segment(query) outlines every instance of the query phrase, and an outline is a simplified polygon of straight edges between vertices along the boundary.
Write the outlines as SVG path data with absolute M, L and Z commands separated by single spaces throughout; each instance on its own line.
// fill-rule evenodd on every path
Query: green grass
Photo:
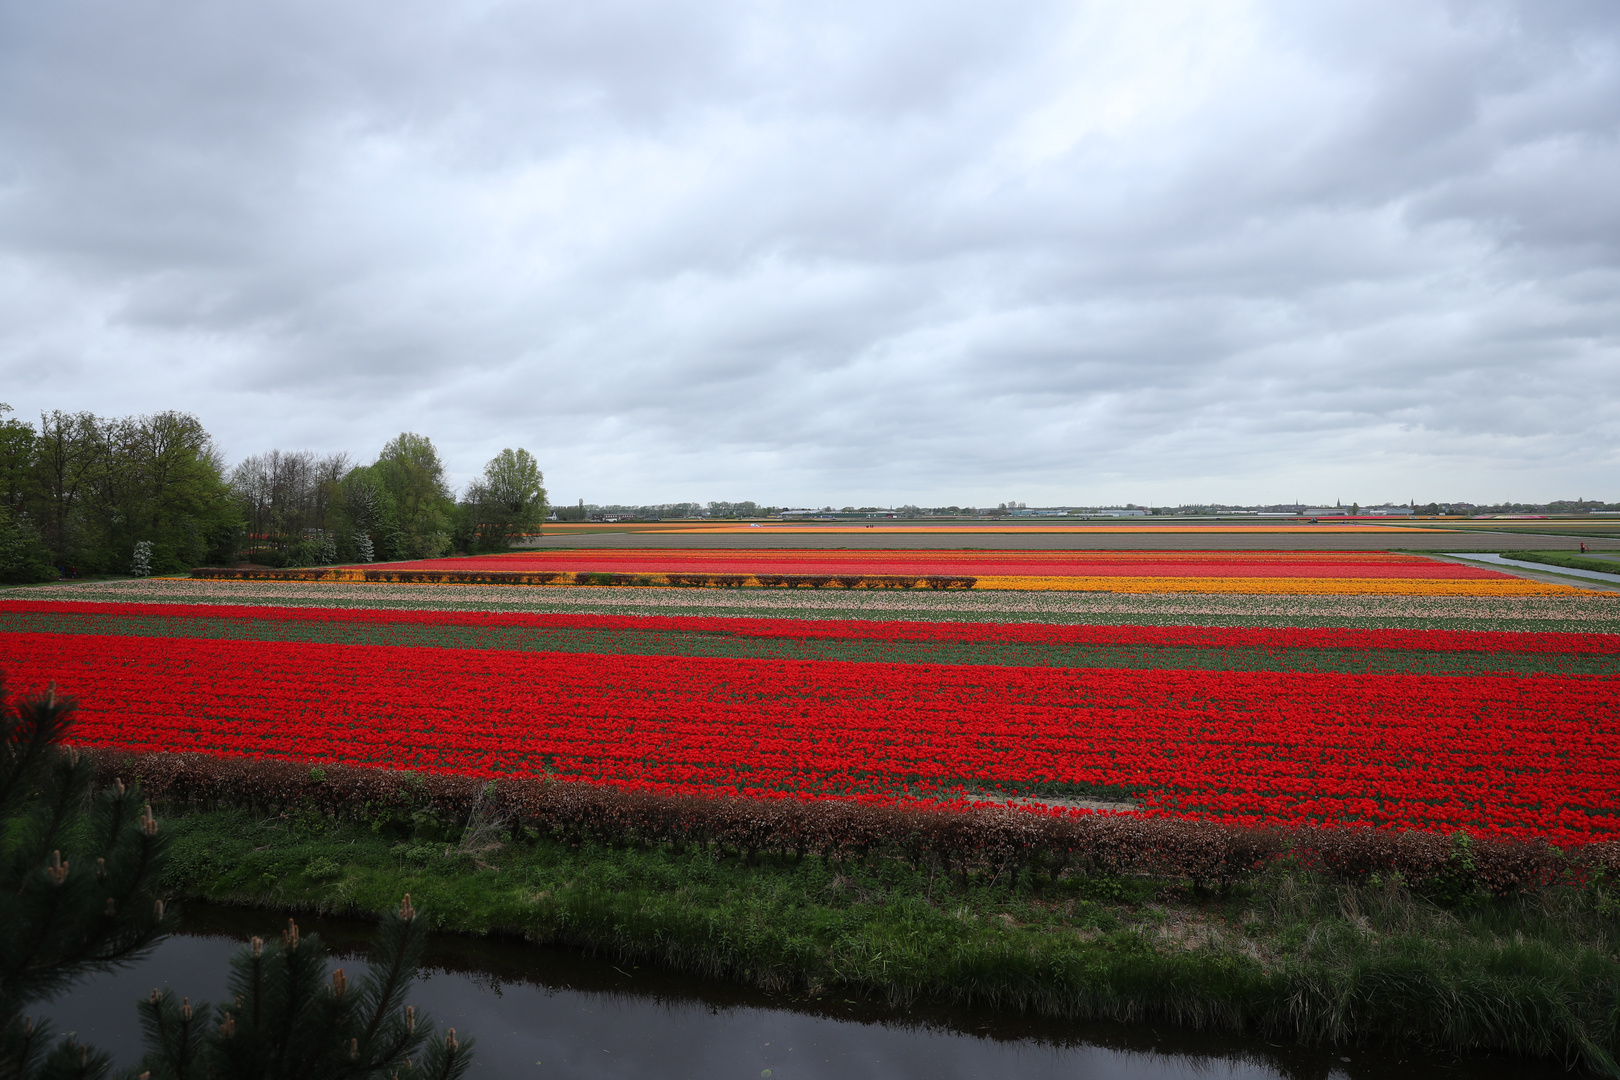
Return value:
M 1597 555 L 1591 555 L 1572 552 L 1546 551 L 1516 551 L 1502 553 L 1504 558 L 1552 566 L 1601 572 L 1620 574 L 1620 556 L 1607 558 Z
M 18 590 L 28 590 L 53 587 L 66 584 L 119 582 L 151 580 L 151 578 L 138 578 L 129 574 L 107 573 L 84 573 L 72 578 L 63 578 L 42 582 L 10 583 L 0 583 L 0 593 Z
M 1280 1039 L 1341 1043 L 1392 1041 L 1451 1050 L 1485 1049 L 1572 1060 L 1610 1071 L 1620 999 L 1620 909 L 1604 889 L 1558 890 L 1520 899 L 1417 897 L 1396 880 L 1351 888 L 1284 865 L 1227 895 L 1199 894 L 1181 881 L 981 874 L 967 881 L 895 858 L 843 863 L 765 859 L 746 864 L 731 852 L 568 844 L 531 836 L 472 835 L 429 819 L 342 825 L 310 813 L 264 819 L 240 810 L 177 815 L 163 825 L 176 836 L 169 883 L 184 898 L 336 914 L 374 916 L 408 892 L 437 929 L 581 946 L 613 957 L 809 995 L 859 993 L 902 1005 L 923 1000 L 992 1006 L 1056 1017 L 1168 1021 L 1203 1030 L 1259 1032 Z
M 721 631 L 642 630 L 369 622 L 266 620 L 173 616 L 154 605 L 149 614 L 130 616 L 65 611 L 0 613 L 0 631 L 130 635 L 161 637 L 612 654 L 1085 668 L 1471 675 L 1492 674 L 1541 674 L 1606 676 L 1620 674 L 1620 653 L 1477 653 L 1365 648 L 1279 648 L 979 642 L 808 639 L 789 636 L 739 635 Z

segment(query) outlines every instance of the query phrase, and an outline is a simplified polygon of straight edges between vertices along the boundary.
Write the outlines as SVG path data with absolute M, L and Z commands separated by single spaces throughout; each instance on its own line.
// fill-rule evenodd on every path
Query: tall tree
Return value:
M 6 403 L 0 403 L 0 583 L 29 583 L 49 580 L 55 577 L 50 555 L 29 512 L 28 497 L 32 489 L 32 475 L 36 436 L 31 425 L 5 416 L 13 410 Z
M 401 557 L 404 545 L 393 498 L 373 467 L 356 467 L 346 475 L 338 486 L 332 514 L 341 552 L 362 562 Z
M 91 570 L 127 571 L 136 543 L 151 544 L 153 570 L 184 570 L 211 557 L 222 557 L 233 549 L 241 520 L 223 476 L 221 460 L 210 436 L 195 417 L 175 411 L 113 419 L 55 411 L 43 414 L 39 430 L 33 433 L 22 506 L 57 561 Z
M 5 415 L 14 411 L 10 405 L 0 402 L 0 505 L 15 512 L 20 512 L 31 486 L 36 437 L 31 425 Z
M 425 436 L 407 432 L 391 440 L 383 449 L 372 469 L 393 499 L 404 540 L 406 558 L 430 558 L 443 554 L 450 546 L 454 500 L 445 478 L 445 469 L 431 440 Z
M 87 412 L 72 414 L 54 410 L 43 414 L 35 442 L 32 493 L 37 509 L 35 517 L 46 544 L 58 560 L 66 562 L 78 555 L 82 530 L 80 516 L 82 493 L 88 483 L 94 456 L 91 451 L 97 420 Z
M 338 523 L 333 518 L 338 488 L 351 466 L 347 454 L 339 453 L 320 458 L 310 451 L 288 452 L 273 450 L 246 458 L 231 471 L 230 485 L 246 523 L 248 549 L 261 561 L 270 561 L 278 565 L 330 561 L 319 556 L 329 548 L 335 548 Z
M 80 434 L 89 463 L 79 492 L 93 533 L 94 562 L 110 569 L 126 569 L 135 544 L 144 539 L 152 545 L 152 570 L 161 572 L 187 569 L 233 545 L 242 521 L 223 475 L 222 462 L 212 439 L 195 416 L 169 411 L 150 415 L 111 419 L 87 418 Z
M 471 542 L 481 550 L 501 550 L 528 533 L 539 531 L 548 509 L 542 473 L 532 455 L 525 449 L 505 448 L 486 464 L 482 478 L 470 484 L 462 507 L 471 522 Z

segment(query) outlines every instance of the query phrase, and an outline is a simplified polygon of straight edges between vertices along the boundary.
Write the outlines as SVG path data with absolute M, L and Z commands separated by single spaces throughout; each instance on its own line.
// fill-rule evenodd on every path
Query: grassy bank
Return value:
M 165 822 L 176 840 L 170 882 L 180 897 L 358 915 L 378 913 L 408 890 L 440 929 L 584 946 L 619 958 L 804 993 L 862 993 L 900 1004 L 925 999 L 990 1005 L 1053 1016 L 1173 1022 L 1206 1030 L 1261 1032 L 1275 1038 L 1346 1043 L 1390 1040 L 1446 1049 L 1486 1049 L 1571 1060 L 1613 1075 L 1620 982 L 1620 908 L 1604 888 L 1555 888 L 1512 898 L 1414 893 L 1397 879 L 1338 886 L 1283 862 L 1224 893 L 1205 893 L 1182 881 L 1027 873 L 1012 881 L 986 871 L 961 879 L 896 859 L 833 861 L 764 856 L 747 861 L 720 849 L 600 845 L 447 827 L 430 817 L 341 824 L 312 811 L 270 816 L 229 809 L 180 813 Z
M 1514 551 L 1502 553 L 1503 557 L 1517 561 L 1529 562 L 1552 566 L 1615 574 L 1620 574 L 1620 559 L 1588 556 L 1573 552 L 1547 551 Z

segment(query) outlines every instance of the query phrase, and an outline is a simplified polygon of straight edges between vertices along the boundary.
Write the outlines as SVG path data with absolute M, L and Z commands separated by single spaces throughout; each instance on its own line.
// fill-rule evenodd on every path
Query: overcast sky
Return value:
M 331 0 L 0 0 L 0 396 L 27 419 L 51 408 L 119 414 L 174 408 L 198 414 L 233 461 L 267 448 L 347 450 L 365 461 L 401 429 L 430 435 L 460 482 L 506 445 L 534 451 L 556 502 L 747 499 L 792 504 L 930 504 L 1620 498 L 1620 3 L 1373 0 L 887 3 Z

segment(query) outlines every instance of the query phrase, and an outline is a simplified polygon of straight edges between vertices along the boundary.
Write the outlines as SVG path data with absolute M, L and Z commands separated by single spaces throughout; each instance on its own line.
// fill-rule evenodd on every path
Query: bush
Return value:
M 960 877 L 977 870 L 1003 881 L 1054 867 L 1101 875 L 1149 874 L 1220 889 L 1254 877 L 1279 860 L 1292 860 L 1349 883 L 1392 875 L 1446 903 L 1461 904 L 1476 895 L 1504 896 L 1535 891 L 1551 884 L 1620 880 L 1620 843 L 1595 843 L 1567 852 L 1541 842 L 1458 838 L 1431 833 L 1350 827 L 1243 828 L 1196 820 L 1102 813 L 1074 815 L 998 807 L 949 807 L 668 795 L 528 777 L 507 777 L 493 783 L 472 777 L 329 764 L 313 769 L 305 763 L 185 754 L 124 755 L 103 751 L 96 757 L 102 774 L 137 775 L 155 799 L 199 807 L 238 806 L 275 812 L 310 810 L 338 819 L 368 821 L 381 830 L 410 820 L 403 833 L 420 834 L 422 823 L 465 821 L 476 805 L 507 821 L 514 832 L 529 829 L 565 840 L 720 847 L 742 854 L 818 855 L 833 861 L 879 856 L 936 866 Z
M 55 580 L 59 574 L 52 565 L 50 553 L 30 521 L 15 514 L 8 508 L 0 507 L 0 583 L 13 584 L 26 584 Z

